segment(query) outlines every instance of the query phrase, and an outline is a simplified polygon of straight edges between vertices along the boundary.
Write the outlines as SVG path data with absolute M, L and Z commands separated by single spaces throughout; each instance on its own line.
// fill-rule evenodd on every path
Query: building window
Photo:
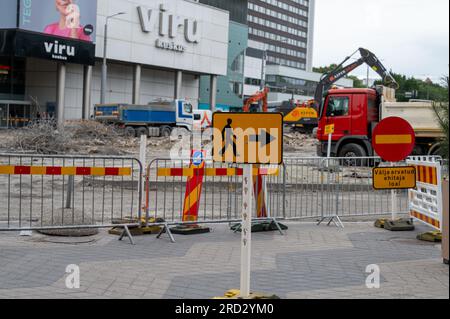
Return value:
M 244 72 L 244 62 L 245 56 L 244 52 L 240 54 L 236 57 L 236 58 L 232 63 L 230 67 L 231 72 L 242 73 Z

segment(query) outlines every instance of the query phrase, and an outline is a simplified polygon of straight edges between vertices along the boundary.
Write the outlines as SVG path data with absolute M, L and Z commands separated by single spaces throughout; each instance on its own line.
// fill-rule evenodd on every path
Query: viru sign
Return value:
M 186 18 L 184 19 L 179 16 L 169 13 L 165 5 L 161 4 L 159 7 L 159 12 L 155 12 L 155 10 L 140 6 L 137 8 L 140 20 L 142 31 L 145 33 L 151 33 L 155 24 L 155 19 L 159 18 L 158 29 L 158 33 L 160 37 L 168 37 L 174 40 L 177 38 L 179 28 L 183 26 L 184 32 L 184 37 L 187 42 L 196 44 L 200 42 L 199 23 L 195 20 Z M 156 41 L 156 46 L 159 48 L 180 52 L 184 52 L 185 49 L 183 45 L 158 39 Z

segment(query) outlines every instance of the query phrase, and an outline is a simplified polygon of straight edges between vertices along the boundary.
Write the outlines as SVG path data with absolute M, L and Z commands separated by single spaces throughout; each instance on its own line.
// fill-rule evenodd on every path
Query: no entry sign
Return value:
M 415 144 L 415 134 L 414 130 L 406 120 L 398 117 L 391 117 L 385 119 L 378 124 L 375 129 L 373 135 L 373 142 L 372 140 L 373 147 L 376 152 L 383 160 L 393 162 L 398 162 L 407 158 L 413 151 Z

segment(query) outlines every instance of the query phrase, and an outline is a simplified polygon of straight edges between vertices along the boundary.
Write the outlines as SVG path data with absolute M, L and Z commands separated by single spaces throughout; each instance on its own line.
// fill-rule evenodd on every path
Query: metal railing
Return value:
M 144 173 L 141 163 L 137 159 L 120 157 L 48 156 L 40 155 L 0 155 L 0 230 L 19 230 L 106 227 L 117 225 L 141 226 L 142 220 L 147 224 L 164 224 L 193 223 L 182 218 L 185 207 L 198 206 L 198 223 L 222 223 L 239 222 L 241 218 L 242 192 L 242 166 L 216 163 L 205 161 L 205 169 L 210 172 L 201 177 L 202 183 L 195 197 L 186 196 L 194 191 L 192 184 L 187 183 L 189 177 L 179 173 L 190 166 L 192 159 L 157 159 L 151 162 L 146 171 L 146 184 L 143 179 Z M 372 186 L 372 168 L 380 166 L 389 166 L 376 157 L 358 158 L 338 158 L 328 159 L 313 157 L 309 158 L 285 158 L 284 163 L 260 180 L 256 179 L 256 189 L 260 188 L 258 183 L 264 183 L 266 214 L 262 216 L 255 211 L 255 219 L 277 219 L 281 220 L 319 218 L 334 216 L 346 217 L 388 215 L 392 212 L 390 191 L 375 191 Z M 407 191 L 397 191 L 397 214 L 408 214 L 408 200 Z M 175 169 L 172 176 L 169 169 Z M 404 166 L 403 161 L 396 166 Z M 145 203 L 145 216 L 142 210 Z M 219 173 L 211 174 L 215 169 Z M 192 202 L 199 198 L 198 203 Z
M 187 183 L 189 176 L 162 176 L 157 172 L 164 170 L 188 168 L 192 159 L 181 159 L 177 160 L 165 159 L 154 159 L 147 168 L 147 190 L 146 194 L 147 202 L 147 213 L 148 219 L 162 219 L 170 223 L 182 223 L 184 206 L 187 205 L 191 207 L 196 204 L 189 196 L 185 202 L 186 194 L 196 191 Z M 216 163 L 205 161 L 205 170 L 223 170 L 217 176 L 205 175 L 201 177 L 202 183 L 198 204 L 198 223 L 241 221 L 242 193 L 242 166 Z M 266 176 L 267 190 L 267 208 L 269 213 L 277 211 L 281 203 L 281 194 L 283 190 L 282 173 L 271 176 Z M 258 180 L 255 185 L 258 189 Z M 228 175 L 224 170 L 228 170 Z
M 0 231 L 17 230 L 38 230 L 92 228 L 100 228 L 119 225 L 137 225 L 141 217 L 142 189 L 142 175 L 143 171 L 141 163 L 134 158 L 116 157 L 59 156 L 32 155 L 0 154 Z
M 331 216 L 347 217 L 388 215 L 392 212 L 391 191 L 377 191 L 373 190 L 372 169 L 379 166 L 389 166 L 379 158 L 374 157 L 360 158 L 340 158 L 326 159 L 318 158 L 285 158 L 283 166 L 278 167 L 278 173 L 263 177 L 268 217 L 283 220 L 296 219 L 321 218 Z M 191 192 L 187 183 L 187 177 L 179 176 L 158 176 L 158 169 L 179 169 L 189 167 L 191 159 L 172 160 L 168 159 L 155 159 L 148 167 L 147 217 L 161 218 L 170 223 L 183 223 L 183 210 L 185 203 L 185 194 Z M 242 201 L 242 176 L 204 176 L 198 208 L 198 223 L 239 221 Z M 408 191 L 397 191 L 397 214 L 408 214 Z M 242 168 L 238 165 L 231 165 L 206 162 L 205 168 Z M 403 161 L 395 166 L 406 166 Z M 255 210 L 254 217 L 258 217 Z
M 381 159 L 376 157 L 367 157 L 363 158 L 286 158 L 284 162 L 286 178 L 286 202 L 285 213 L 287 218 L 297 219 L 334 216 L 346 217 L 387 215 L 392 212 L 391 191 L 375 191 L 373 187 L 372 171 L 374 167 L 389 166 L 388 162 L 384 164 Z M 407 191 L 397 191 L 397 212 L 401 214 L 408 214 L 408 200 Z M 396 166 L 406 166 L 405 162 L 396 163 Z

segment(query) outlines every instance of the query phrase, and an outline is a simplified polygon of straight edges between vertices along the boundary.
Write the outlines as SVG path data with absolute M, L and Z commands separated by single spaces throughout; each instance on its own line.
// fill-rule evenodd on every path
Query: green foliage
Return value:
M 447 95 L 447 101 L 437 103 L 433 106 L 439 123 L 442 129 L 445 134 L 445 137 L 442 143 L 441 150 L 441 156 L 445 159 L 449 159 L 449 104 L 448 100 L 449 88 L 449 78 L 450 77 L 446 76 L 442 78 L 442 88 L 446 89 Z
M 331 64 L 330 66 L 320 67 L 313 68 L 313 71 L 317 73 L 323 74 L 328 73 L 334 70 L 337 66 L 336 64 Z M 354 84 L 354 88 L 366 88 L 366 86 L 363 81 L 358 78 L 358 77 L 351 75 L 350 75 L 345 78 L 352 80 L 353 80 Z
M 425 81 L 411 77 L 407 77 L 403 75 L 393 73 L 393 76 L 396 80 L 399 85 L 399 88 L 396 92 L 396 97 L 399 102 L 408 102 L 411 98 L 407 96 L 406 92 L 417 92 L 417 95 L 412 98 L 416 99 L 430 100 L 438 102 L 448 102 L 448 86 L 442 85 L 438 83 L 434 83 L 430 81 Z M 376 85 L 381 85 L 382 81 L 380 80 L 375 82 Z
M 364 81 L 355 76 L 349 76 L 346 78 L 353 80 L 354 89 L 355 88 L 364 88 L 368 87 L 364 84 Z
M 313 72 L 319 73 L 323 74 L 328 73 L 335 69 L 337 66 L 337 64 L 332 64 L 329 66 L 319 67 L 315 67 L 313 68 Z

